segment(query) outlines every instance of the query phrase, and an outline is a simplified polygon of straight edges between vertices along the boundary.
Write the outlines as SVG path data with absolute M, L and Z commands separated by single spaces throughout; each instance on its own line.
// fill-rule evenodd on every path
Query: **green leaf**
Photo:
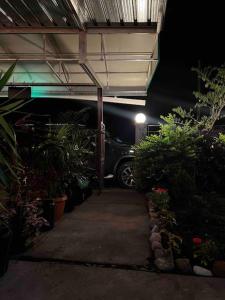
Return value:
M 6 177 L 2 169 L 0 167 L 0 180 L 4 186 L 7 186 L 7 182 Z M 0 195 L 1 197 L 1 192 Z M 0 204 L 1 206 L 1 202 Z
M 4 157 L 3 153 L 0 152 L 0 163 L 1 165 L 6 167 L 10 172 L 13 177 L 16 178 L 17 178 L 17 176 L 14 170 L 13 171 L 13 167 L 12 169 L 10 165 L 11 162 L 8 161 L 7 158 Z
M 15 136 L 13 131 L 9 124 L 8 124 L 4 118 L 0 115 L 0 125 L 11 139 L 14 141 L 15 140 Z
M 4 116 L 9 114 L 21 108 L 25 105 L 33 101 L 35 99 L 31 99 L 27 101 L 23 101 L 22 99 L 22 103 L 17 106 L 16 107 L 12 109 L 2 113 L 1 115 Z
M 5 141 L 6 145 L 11 149 L 14 154 L 16 158 L 19 158 L 19 154 L 18 154 L 16 146 L 16 139 L 15 137 L 12 141 L 11 136 L 10 138 L 4 130 L 0 130 L 0 134 L 1 138 Z
M 2 91 L 2 90 L 10 78 L 15 68 L 16 64 L 16 61 L 14 64 L 9 67 L 9 68 L 1 78 L 0 81 L 0 91 Z
M 6 105 L 2 105 L 2 107 L 0 104 L 0 111 L 1 113 L 4 112 L 15 109 L 25 101 L 23 100 L 19 100 L 17 101 Z

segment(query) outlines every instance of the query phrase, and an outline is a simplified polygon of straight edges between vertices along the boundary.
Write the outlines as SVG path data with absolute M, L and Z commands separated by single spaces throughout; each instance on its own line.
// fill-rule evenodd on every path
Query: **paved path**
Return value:
M 148 237 L 149 233 L 148 218 L 144 198 L 137 193 L 133 191 L 117 189 L 106 189 L 101 196 L 94 195 L 71 213 L 65 215 L 63 220 L 59 222 L 53 230 L 48 233 L 40 240 L 39 244 L 26 254 L 33 257 L 44 258 L 50 258 L 74 261 L 97 263 L 106 263 L 130 265 L 148 265 L 149 249 Z
M 113 189 L 105 191 L 100 197 L 94 195 L 87 201 L 70 214 L 64 216 L 63 220 L 57 224 L 56 228 L 41 238 L 38 245 L 26 254 L 42 260 L 40 262 L 20 261 L 12 261 L 6 275 L 0 279 L 0 299 L 9 300 L 93 300 L 189 300 L 225 300 L 225 279 L 207 278 L 161 274 L 146 272 L 141 268 L 137 270 L 130 270 L 129 266 L 145 266 L 148 262 L 149 251 L 148 238 L 148 219 L 144 201 L 142 197 L 136 193 L 131 191 Z M 49 262 L 48 259 L 55 259 L 55 262 Z M 89 264 L 82 264 L 89 261 Z
M 207 278 L 150 273 L 141 271 L 134 271 L 92 267 L 77 266 L 55 263 L 18 262 L 12 263 L 8 272 L 0 283 L 0 299 L 5 300 L 225 300 L 225 279 Z

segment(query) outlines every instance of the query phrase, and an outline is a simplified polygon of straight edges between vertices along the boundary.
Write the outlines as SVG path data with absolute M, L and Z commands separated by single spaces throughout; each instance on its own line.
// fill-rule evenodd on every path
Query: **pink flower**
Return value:
M 194 237 L 192 240 L 195 245 L 195 246 L 199 246 L 202 242 L 202 239 L 197 237 Z
M 153 188 L 152 190 L 157 193 L 164 193 L 168 192 L 168 190 L 164 188 L 156 187 L 158 188 Z

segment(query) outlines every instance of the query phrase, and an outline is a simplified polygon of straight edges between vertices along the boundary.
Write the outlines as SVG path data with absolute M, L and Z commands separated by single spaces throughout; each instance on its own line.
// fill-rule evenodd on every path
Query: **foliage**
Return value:
M 225 134 L 221 133 L 220 132 L 217 138 L 217 142 L 223 145 L 225 145 Z
M 65 124 L 51 129 L 41 143 L 35 148 L 34 155 L 34 168 L 40 176 L 47 178 L 45 183 L 50 197 L 64 193 L 67 186 L 71 184 L 82 177 L 88 177 L 89 175 L 88 163 L 92 155 L 91 146 L 91 139 L 93 135 L 92 131 L 85 128 L 81 128 L 78 124 Z M 81 112 L 73 113 L 74 120 L 79 120 L 78 116 L 83 114 L 82 110 Z M 75 118 L 76 114 L 78 118 Z
M 207 241 L 203 241 L 201 244 L 197 245 L 194 244 L 193 247 L 193 255 L 194 259 L 198 260 L 202 266 L 206 267 L 215 260 L 216 255 L 217 257 L 218 252 L 218 248 L 216 244 L 213 240 L 205 240 Z
M 16 209 L 19 220 L 20 231 L 19 233 L 20 237 L 24 239 L 25 240 L 25 244 L 29 244 L 30 240 L 32 240 L 34 236 L 38 235 L 41 229 L 44 225 L 48 225 L 47 221 L 42 217 L 42 213 L 41 202 L 37 199 L 31 198 L 28 198 L 24 199 L 19 200 L 21 201 L 16 202 Z
M 213 128 L 214 124 L 221 118 L 223 117 L 222 111 L 225 106 L 225 67 L 224 65 L 220 67 L 208 67 L 202 70 L 198 69 L 192 69 L 197 73 L 198 77 L 204 84 L 204 88 L 203 92 L 194 92 L 197 102 L 193 109 L 187 111 L 179 107 L 174 110 L 179 116 L 182 120 L 189 120 L 192 126 L 198 129 L 206 132 L 210 132 Z
M 212 129 L 216 121 L 222 116 L 221 112 L 225 104 L 225 66 L 218 68 L 208 68 L 204 70 L 195 70 L 205 85 L 204 93 L 196 92 L 197 103 L 194 108 L 186 111 L 180 107 L 174 109 L 172 113 L 165 117 L 160 117 L 165 121 L 160 127 L 159 135 L 153 135 L 145 138 L 140 144 L 135 147 L 135 170 L 136 184 L 138 189 L 149 189 L 151 185 L 161 183 L 170 188 L 170 194 L 175 206 L 179 205 L 179 202 L 187 203 L 197 193 L 205 191 L 212 192 L 210 191 L 222 192 L 222 188 L 225 177 L 225 137 L 221 132 L 217 138 L 209 133 Z M 200 109 L 202 113 L 197 113 Z
M 18 173 L 22 168 L 21 160 L 17 150 L 17 145 L 16 136 L 13 128 L 6 119 L 7 116 L 20 108 L 26 104 L 27 104 L 27 100 L 6 99 L 8 100 L 1 100 L 0 103 L 0 202 L 0 224 L 9 226 L 9 222 L 12 217 L 14 213 L 13 208 L 8 207 L 8 203 L 10 199 L 11 193 L 15 193 L 14 184 L 16 187 L 19 181 Z M 15 62 L 5 73 L 6 74 L 0 76 L 0 91 L 2 91 L 5 85 L 10 78 L 15 68 L 16 64 Z
M 221 134 L 218 139 L 207 135 L 202 140 L 197 143 L 198 151 L 198 157 L 196 163 L 196 183 L 200 192 L 225 192 L 223 187 L 225 179 L 225 143 L 221 142 L 222 136 Z
M 175 174 L 180 170 L 185 170 L 191 177 L 195 177 L 195 169 L 194 167 L 197 156 L 196 155 L 197 150 L 196 143 L 201 137 L 196 130 L 192 128 L 188 122 L 182 125 L 177 124 L 176 115 L 170 114 L 166 117 L 163 117 L 165 123 L 160 126 L 159 135 L 152 135 L 147 137 L 139 144 L 135 148 L 135 179 L 137 188 L 142 190 L 147 189 L 152 185 L 162 183 L 169 186 Z
M 170 202 L 170 198 L 167 192 L 168 191 L 159 192 L 155 192 L 154 190 L 154 192 L 147 194 L 147 195 L 157 207 L 157 208 L 161 210 L 164 209 L 168 209 L 169 207 Z
M 167 247 L 166 248 L 170 247 L 174 252 L 174 253 L 179 254 L 181 250 L 182 240 L 183 239 L 179 236 L 165 229 L 162 229 L 160 232 L 160 233 L 164 240 L 167 245 L 166 245 Z
M 164 228 L 172 229 L 175 225 L 177 225 L 176 217 L 174 212 L 166 209 L 161 209 L 159 213 L 160 219 L 160 225 Z
M 11 220 L 15 215 L 16 214 L 16 210 L 13 208 L 6 208 L 4 204 L 3 206 L 0 202 L 0 226 L 1 224 L 0 230 L 0 234 L 3 227 L 8 229 L 9 227 L 10 229 L 10 224 Z
M 176 207 L 184 207 L 189 205 L 190 200 L 193 196 L 197 190 L 196 185 L 196 168 L 194 163 L 193 165 L 193 172 L 190 172 L 183 168 L 179 168 L 175 174 L 171 177 L 170 184 L 170 194 L 172 199 L 173 199 L 171 207 L 173 208 Z
M 12 110 L 17 108 L 17 102 L 8 104 L 9 100 L 0 102 L 0 182 L 3 190 L 9 183 L 9 179 L 11 175 L 16 179 L 16 161 L 18 157 L 16 147 L 16 140 L 14 132 L 11 126 L 5 119 L 5 114 Z M 7 82 L 11 76 L 15 67 L 14 63 L 1 78 L 0 81 L 0 92 L 4 87 Z
M 207 233 L 221 244 L 225 245 L 224 239 L 225 233 L 225 200 L 224 196 L 221 196 L 217 194 L 212 193 L 204 196 L 204 200 L 205 206 L 200 213 L 200 217 L 202 218 L 202 227 L 208 228 L 207 229 Z M 204 228 L 202 228 L 203 232 Z
M 203 70 L 195 70 L 205 86 L 203 91 L 194 93 L 197 100 L 196 106 L 188 111 L 178 107 L 166 117 L 161 117 L 164 123 L 160 125 L 159 134 L 147 137 L 135 146 L 135 176 L 137 188 L 148 191 L 155 185 L 161 185 L 167 187 L 170 200 L 159 194 L 151 194 L 154 203 L 160 208 L 158 213 L 164 233 L 164 237 L 174 250 L 179 252 L 180 246 L 179 238 L 175 238 L 177 234 L 182 236 L 185 241 L 182 246 L 183 251 L 192 257 L 192 248 L 184 244 L 194 235 L 204 236 L 204 242 L 194 246 L 194 256 L 203 266 L 207 266 L 217 257 L 225 258 L 225 200 L 224 193 L 225 171 L 225 135 L 212 130 L 216 121 L 223 117 L 222 111 L 225 106 L 225 66 L 218 68 L 210 68 Z
M 169 210 L 170 204 L 170 198 L 166 189 L 162 188 L 153 188 L 153 192 L 146 195 L 152 202 L 154 205 L 159 217 L 160 223 L 159 222 L 160 229 L 161 227 L 160 233 L 162 237 L 162 241 L 164 245 L 165 248 L 169 248 L 173 249 L 174 252 L 179 253 L 182 241 L 181 237 L 177 235 L 172 232 L 173 229 L 176 224 L 176 220 L 174 212 L 173 212 Z

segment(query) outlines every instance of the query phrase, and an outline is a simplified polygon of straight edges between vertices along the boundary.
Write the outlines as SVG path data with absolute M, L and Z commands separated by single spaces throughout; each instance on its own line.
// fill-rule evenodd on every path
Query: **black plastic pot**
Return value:
M 0 228 L 0 277 L 4 275 L 6 272 L 8 268 L 10 253 L 10 248 L 12 241 L 12 234 L 11 230 L 6 227 L 4 228 Z
M 43 203 L 43 217 L 47 220 L 48 224 L 47 226 L 44 226 L 42 230 L 45 231 L 53 229 L 55 225 L 55 220 L 54 216 L 55 210 L 55 205 L 54 201 L 50 200 L 44 200 Z
M 24 207 L 23 205 L 19 205 L 17 208 L 17 212 L 13 219 L 12 220 L 12 225 L 11 223 L 12 229 L 12 234 L 13 232 L 12 239 L 12 245 L 11 250 L 12 254 L 17 254 L 22 252 L 26 250 L 26 245 L 25 247 L 26 240 L 24 236 L 23 235 L 23 230 L 24 224 L 23 213 Z
M 92 189 L 89 185 L 87 188 L 81 189 L 77 184 L 73 184 L 71 187 L 71 189 L 67 191 L 68 199 L 66 202 L 65 208 L 65 212 L 69 212 L 73 211 L 74 207 L 83 203 L 87 198 L 91 196 L 92 192 Z
M 64 212 L 69 213 L 67 212 L 72 212 L 74 208 L 75 205 L 74 202 L 72 190 L 68 190 L 66 193 L 67 197 L 68 197 L 66 201 L 65 206 Z
M 83 190 L 79 187 L 78 186 L 74 186 L 72 190 L 72 200 L 75 206 L 76 205 L 80 205 L 85 199 L 84 194 L 84 190 Z
M 84 191 L 84 198 L 85 200 L 91 196 L 93 192 L 92 188 L 91 187 L 87 187 Z

